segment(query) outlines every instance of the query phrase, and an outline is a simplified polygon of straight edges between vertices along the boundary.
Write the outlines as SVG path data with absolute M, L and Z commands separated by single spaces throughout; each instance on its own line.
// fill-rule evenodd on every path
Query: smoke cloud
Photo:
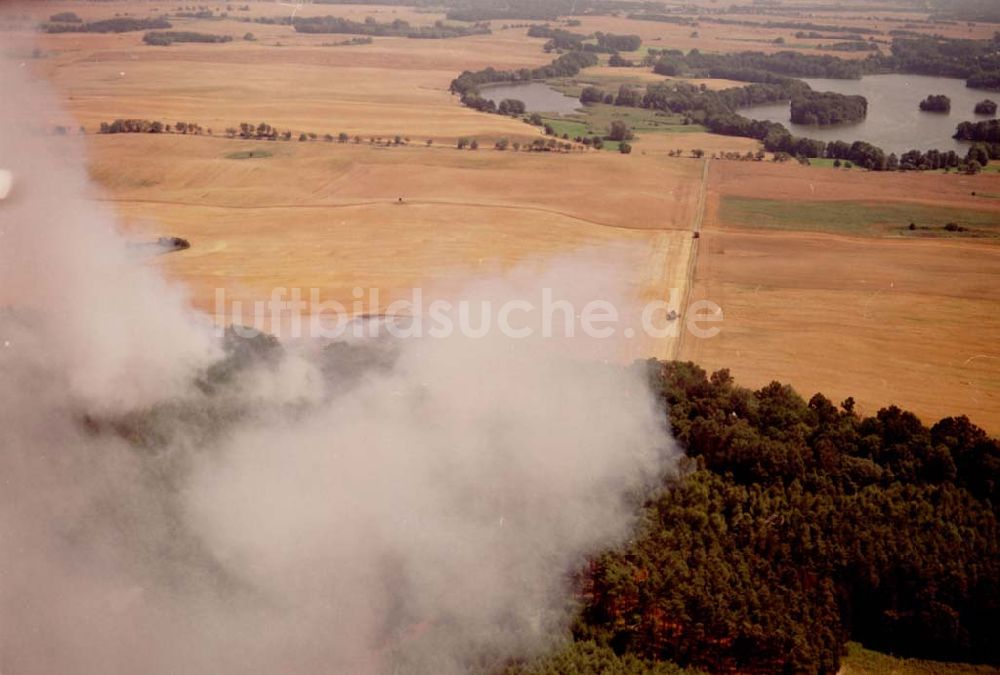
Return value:
M 566 631 L 573 599 L 571 578 L 590 554 L 627 536 L 640 494 L 671 468 L 671 445 L 643 372 L 567 357 L 557 341 L 462 338 L 281 345 L 266 338 L 217 340 L 212 325 L 189 309 L 184 295 L 129 252 L 110 212 L 92 201 L 81 147 L 70 137 L 50 137 L 34 126 L 59 111 L 54 97 L 13 63 L 0 64 L 0 168 L 11 169 L 15 185 L 0 206 L 0 672 L 5 674 L 470 672 L 543 650 Z M 469 286 L 478 298 L 517 294 L 519 284 L 497 278 Z M 555 276 L 568 287 L 594 284 L 593 272 L 564 262 Z

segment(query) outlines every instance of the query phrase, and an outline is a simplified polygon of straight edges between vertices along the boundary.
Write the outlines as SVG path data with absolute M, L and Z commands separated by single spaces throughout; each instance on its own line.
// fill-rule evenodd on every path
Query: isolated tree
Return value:
M 473 150 L 478 150 L 479 146 L 479 144 L 477 140 L 476 139 L 472 139 L 469 145 L 470 149 Z
M 619 146 L 619 150 L 621 154 L 630 154 L 632 151 L 632 147 L 629 143 L 625 142 L 621 142 Z
M 705 153 L 705 151 L 699 148 L 697 148 L 690 151 L 692 152 L 692 156 L 696 158 L 700 158 L 704 157 Z
M 615 141 L 627 141 L 634 138 L 634 134 L 625 122 L 621 120 L 613 120 L 608 128 L 608 139 Z
M 464 149 L 470 144 L 470 139 L 466 137 L 460 137 L 457 142 L 457 148 L 460 150 Z
M 340 143 L 344 143 L 348 142 L 349 138 L 348 134 L 344 132 L 340 132 L 338 135 L 338 140 Z
M 298 140 L 301 142 L 305 142 L 308 141 L 308 135 L 305 133 L 301 133 Z
M 509 143 L 509 139 L 505 137 L 502 137 L 495 142 L 495 147 L 497 150 L 504 151 L 508 149 Z
M 335 139 L 334 138 L 332 134 L 328 133 L 324 135 L 324 140 L 327 142 L 331 142 Z

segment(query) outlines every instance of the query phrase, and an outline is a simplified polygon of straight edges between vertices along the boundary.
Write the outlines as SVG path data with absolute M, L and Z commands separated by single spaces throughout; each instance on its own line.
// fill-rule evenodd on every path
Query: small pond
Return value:
M 479 89 L 482 97 L 494 100 L 498 106 L 502 99 L 515 99 L 523 101 L 528 112 L 570 114 L 575 112 L 583 106 L 578 99 L 566 95 L 543 82 L 523 82 L 517 83 L 484 86 Z

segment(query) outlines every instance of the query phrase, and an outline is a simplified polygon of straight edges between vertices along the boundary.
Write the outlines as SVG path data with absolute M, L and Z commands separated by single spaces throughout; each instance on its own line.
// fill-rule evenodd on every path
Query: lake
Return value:
M 520 100 L 524 102 L 528 112 L 568 114 L 576 112 L 582 105 L 577 98 L 570 97 L 542 82 L 525 82 L 527 83 L 503 84 L 480 87 L 480 95 L 485 98 L 494 100 L 498 106 L 500 101 L 507 98 Z
M 790 123 L 790 103 L 748 107 L 739 111 L 742 115 L 754 119 L 781 122 L 795 135 L 826 141 L 842 140 L 848 142 L 865 141 L 898 155 L 913 148 L 925 151 L 930 149 L 951 150 L 964 154 L 969 144 L 951 139 L 959 122 L 990 119 L 973 113 L 975 103 L 988 98 L 1000 102 L 1000 93 L 966 88 L 964 80 L 926 76 L 890 74 L 866 76 L 860 80 L 804 79 L 815 91 L 831 91 L 843 94 L 865 96 L 869 103 L 867 118 L 863 122 L 825 127 Z M 951 113 L 946 114 L 919 111 L 919 102 L 931 94 L 946 94 L 952 101 Z

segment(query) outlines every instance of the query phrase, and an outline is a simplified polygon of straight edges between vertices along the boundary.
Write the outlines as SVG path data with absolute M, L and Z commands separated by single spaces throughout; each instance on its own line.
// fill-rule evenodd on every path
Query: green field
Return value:
M 848 646 L 848 654 L 842 659 L 840 672 L 844 675 L 992 675 L 1000 673 L 1000 669 L 987 666 L 980 666 L 958 663 L 939 662 L 919 659 L 899 658 L 864 648 L 861 644 L 852 641 Z
M 561 137 L 566 134 L 572 139 L 578 136 L 605 136 L 612 121 L 619 120 L 625 122 L 636 134 L 635 142 L 640 141 L 643 133 L 685 133 L 707 131 L 703 126 L 694 124 L 685 125 L 681 116 L 641 108 L 621 107 L 604 104 L 596 104 L 586 106 L 585 112 L 562 116 L 543 116 L 543 120 Z M 619 144 L 613 141 L 606 141 L 604 149 L 617 151 Z
M 772 200 L 734 197 L 723 197 L 720 207 L 720 219 L 723 224 L 762 229 L 823 232 L 864 236 L 963 237 L 1000 237 L 1000 218 L 995 211 L 984 211 L 899 203 L 870 203 L 846 201 L 821 202 Z M 970 230 L 966 232 L 947 232 L 940 228 L 947 223 L 954 223 Z M 914 223 L 918 229 L 909 231 L 909 223 Z
M 825 168 L 839 168 L 845 170 L 851 170 L 847 167 L 843 166 L 843 161 L 840 167 L 835 166 L 834 164 L 837 160 L 833 159 L 819 158 L 809 158 L 809 166 Z

